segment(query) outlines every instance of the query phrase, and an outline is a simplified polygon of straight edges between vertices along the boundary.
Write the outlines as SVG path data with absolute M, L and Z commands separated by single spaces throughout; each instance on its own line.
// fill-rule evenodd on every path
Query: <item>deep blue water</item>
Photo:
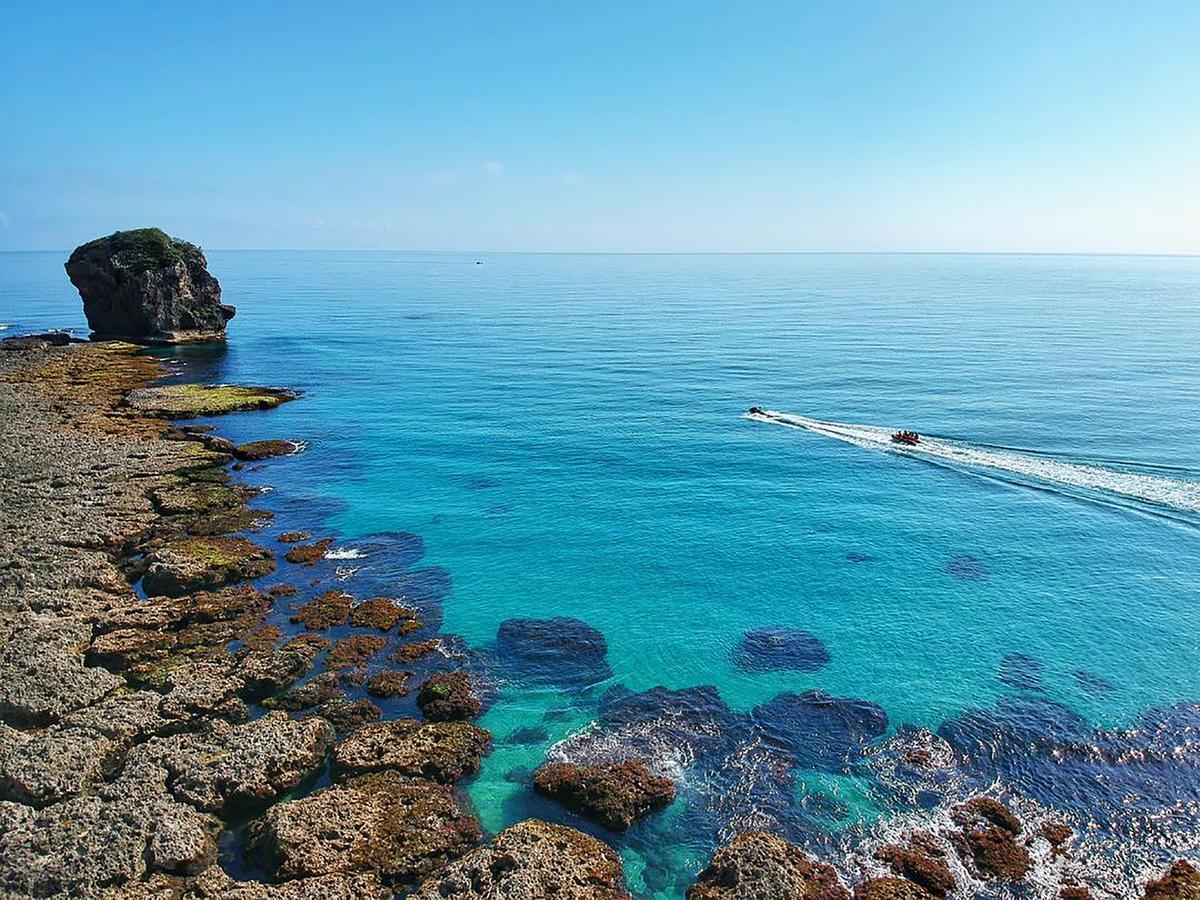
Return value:
M 582 759 L 647 752 L 680 780 L 680 801 L 619 839 L 635 892 L 674 898 L 720 838 L 747 824 L 766 824 L 833 858 L 898 816 L 989 785 L 1077 823 L 1099 820 L 1087 872 L 1111 884 L 1200 844 L 1200 714 L 1183 702 L 1200 700 L 1200 517 L 1188 504 L 1200 475 L 1200 258 L 913 255 L 486 255 L 323 252 L 210 252 L 210 266 L 237 310 L 226 349 L 192 348 L 168 354 L 183 376 L 301 387 L 305 398 L 269 414 L 228 417 L 218 428 L 236 438 L 286 437 L 307 440 L 307 451 L 247 475 L 274 488 L 275 531 L 308 526 L 366 554 L 336 561 L 350 591 L 405 590 L 438 613 L 500 697 L 483 719 L 498 741 L 470 795 L 491 830 L 531 814 L 573 820 L 530 795 L 523 774 L 556 750 Z M 78 298 L 60 269 L 66 254 L 0 254 L 0 320 L 18 329 L 84 326 Z M 912 428 L 984 453 L 996 466 L 941 464 L 742 418 L 751 405 L 839 422 Z M 941 730 L 958 760 L 936 786 L 882 767 L 870 752 L 909 725 Z M 516 617 L 580 619 L 604 639 L 565 622 L 525 637 L 551 645 L 538 666 L 496 635 L 502 622 Z M 1080 488 L 1005 469 L 1015 447 L 1096 480 Z M 1183 503 L 1157 503 L 1120 490 L 1129 472 L 1179 488 Z M 787 696 L 814 689 L 842 700 L 833 704 Z

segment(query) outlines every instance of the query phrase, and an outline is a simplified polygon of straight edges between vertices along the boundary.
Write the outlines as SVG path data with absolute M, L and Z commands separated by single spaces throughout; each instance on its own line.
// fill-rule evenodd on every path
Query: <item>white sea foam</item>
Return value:
M 326 552 L 325 558 L 333 560 L 353 560 L 366 558 L 367 554 L 359 548 L 347 547 L 345 548 L 335 548 Z
M 0 331 L 7 330 L 14 326 L 10 323 L 0 322 Z
M 1151 475 L 1098 465 L 1075 463 L 1033 453 L 978 445 L 946 438 L 922 436 L 919 444 L 912 446 L 894 443 L 889 438 L 896 428 L 831 422 L 775 411 L 746 414 L 752 420 L 808 431 L 869 449 L 912 457 L 977 472 L 1000 473 L 1110 497 L 1122 498 L 1200 515 L 1200 480 Z

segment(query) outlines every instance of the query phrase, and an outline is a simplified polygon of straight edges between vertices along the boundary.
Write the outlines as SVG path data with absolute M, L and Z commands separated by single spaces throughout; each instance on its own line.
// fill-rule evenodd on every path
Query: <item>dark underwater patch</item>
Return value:
M 504 744 L 516 746 L 528 746 L 546 743 L 549 739 L 549 734 L 545 729 L 537 726 L 528 726 L 515 729 L 504 738 Z
M 765 627 L 746 631 L 733 654 L 733 662 L 740 670 L 748 672 L 788 671 L 811 672 L 817 671 L 829 663 L 830 655 L 823 643 L 815 636 L 806 631 L 783 627 Z
M 845 554 L 846 560 L 855 564 L 859 564 L 873 561 L 874 557 L 869 554 L 857 551 L 850 551 Z
M 1077 670 L 1071 673 L 1077 685 L 1090 696 L 1097 699 L 1106 699 L 1116 691 L 1116 686 L 1106 678 L 1094 672 L 1087 670 Z
M 997 677 L 1000 682 L 1017 690 L 1030 691 L 1040 691 L 1044 690 L 1041 680 L 1041 673 L 1045 666 L 1041 661 L 1027 654 L 1016 652 L 1005 655 L 1002 659 L 998 670 Z
M 608 679 L 612 673 L 606 660 L 607 646 L 603 633 L 579 620 L 567 617 L 549 619 L 512 618 L 501 623 L 491 655 L 502 676 L 520 683 L 532 685 L 551 685 L 579 690 Z
M 942 572 L 960 580 L 975 581 L 986 581 L 990 575 L 990 568 L 979 559 L 969 555 L 962 554 L 953 557 L 942 566 Z
M 801 693 L 782 693 L 753 709 L 751 715 L 756 727 L 767 740 L 789 753 L 801 767 L 842 773 L 861 759 L 868 744 L 886 732 L 888 721 L 885 711 L 878 705 L 865 700 L 834 697 L 822 691 L 808 691 Z

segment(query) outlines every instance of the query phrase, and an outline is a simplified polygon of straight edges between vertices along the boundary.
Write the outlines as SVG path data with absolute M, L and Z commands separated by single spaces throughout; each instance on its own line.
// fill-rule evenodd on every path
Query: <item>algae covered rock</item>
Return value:
M 687 900 L 735 900 L 752 897 L 762 900 L 849 900 L 851 894 L 840 884 L 833 868 L 814 860 L 797 847 L 772 834 L 761 831 L 748 831 L 739 835 L 716 852 L 711 863 L 687 891 Z
M 366 871 L 376 872 L 389 884 L 414 882 L 474 846 L 481 835 L 476 817 L 460 808 L 452 788 L 387 772 L 365 776 L 325 789 L 304 798 L 275 805 L 250 827 L 249 850 L 276 879 Z
M 364 774 L 390 769 L 405 775 L 451 783 L 478 771 L 481 758 L 491 745 L 491 733 L 481 728 L 464 722 L 428 723 L 409 718 L 367 724 L 335 748 L 335 763 L 338 770 L 350 774 Z
M 565 763 L 549 763 L 535 771 L 533 783 L 537 791 L 556 800 L 566 807 L 614 831 L 623 831 L 653 812 L 665 808 L 675 798 L 675 787 L 670 779 L 652 774 L 640 760 L 632 760 L 612 765 L 576 765 Z
M 1148 882 L 1145 888 L 1143 900 L 1198 900 L 1200 896 L 1200 870 L 1186 860 L 1177 860 L 1161 878 Z
M 147 594 L 175 597 L 198 590 L 208 590 L 239 581 L 262 577 L 274 571 L 275 564 L 272 552 L 244 538 L 210 537 L 191 537 L 171 541 L 154 550 L 149 556 L 143 587 Z
M 283 388 L 235 385 L 174 384 L 162 386 L 139 388 L 129 393 L 127 400 L 130 406 L 141 412 L 167 418 L 188 418 L 200 416 L 213 416 L 242 411 L 272 409 L 299 396 L 297 392 Z
M 224 340 L 227 321 L 235 315 L 235 308 L 221 303 L 221 289 L 217 279 L 208 272 L 206 259 L 199 246 L 171 237 L 156 227 L 116 232 L 77 247 L 64 265 L 69 278 L 80 293 L 89 327 L 99 336 L 156 344 Z
M 482 705 L 472 689 L 467 672 L 459 671 L 448 673 L 439 673 L 432 676 L 420 686 L 416 702 L 426 719 L 433 722 L 460 721 L 477 718 L 482 713 Z
M 490 845 L 476 849 L 425 881 L 413 896 L 413 900 L 501 900 L 541 900 L 551 897 L 561 900 L 628 900 L 620 858 L 616 851 L 597 839 L 571 828 L 530 818 L 499 833 Z

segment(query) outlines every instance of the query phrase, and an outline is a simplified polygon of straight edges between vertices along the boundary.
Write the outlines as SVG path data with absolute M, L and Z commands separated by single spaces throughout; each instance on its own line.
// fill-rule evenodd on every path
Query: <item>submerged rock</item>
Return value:
M 451 788 L 433 782 L 411 779 L 389 772 L 356 778 L 298 800 L 277 804 L 250 826 L 248 850 L 275 878 L 288 879 L 337 873 L 374 872 L 391 885 L 415 882 L 473 847 L 481 836 L 478 820 L 460 807 Z
M 537 791 L 556 800 L 564 806 L 614 831 L 623 831 L 650 814 L 669 805 L 676 795 L 674 785 L 669 778 L 653 775 L 641 760 L 632 760 L 607 766 L 592 766 L 552 763 L 543 766 L 534 773 L 533 784 Z
M 604 681 L 612 675 L 606 659 L 607 647 L 603 634 L 580 620 L 567 617 L 557 617 L 547 620 L 514 618 L 502 622 L 497 635 L 496 652 L 502 670 L 506 676 L 527 684 L 583 688 Z
M 830 660 L 829 652 L 818 638 L 806 631 L 782 627 L 766 627 L 746 631 L 734 653 L 733 660 L 737 667 L 747 672 L 788 671 L 814 672 L 826 666 Z
M 392 770 L 411 777 L 425 778 L 450 784 L 478 771 L 482 756 L 491 748 L 491 734 L 483 729 L 464 722 L 426 723 L 411 718 L 366 724 L 340 744 L 335 751 L 335 765 L 339 771 L 353 775 Z
M 561 900 L 627 900 L 620 857 L 611 847 L 575 829 L 530 818 L 499 833 L 491 843 L 467 854 L 424 882 L 411 900 L 500 900 L 544 900 L 551 897 Z
M 1002 658 L 997 675 L 999 681 L 1008 686 L 1019 690 L 1030 691 L 1042 691 L 1041 673 L 1045 666 L 1041 661 L 1025 653 L 1016 652 L 1007 654 Z
M 797 847 L 772 834 L 761 831 L 748 831 L 739 835 L 717 851 L 710 864 L 687 891 L 688 900 L 814 900 L 850 900 L 850 894 L 839 882 L 836 872 L 829 866 L 814 860 Z
M 77 247 L 64 265 L 68 276 L 81 295 L 89 327 L 99 336 L 160 344 L 224 340 L 226 324 L 235 314 L 235 308 L 221 303 L 221 289 L 217 279 L 208 272 L 206 259 L 199 246 L 171 237 L 155 227 L 114 233 Z
M 800 766 L 841 772 L 861 759 L 868 744 L 886 732 L 888 720 L 883 708 L 868 701 L 851 698 L 838 698 L 821 691 L 809 691 L 801 693 L 783 693 L 753 709 L 751 716 L 767 738 L 792 755 Z

